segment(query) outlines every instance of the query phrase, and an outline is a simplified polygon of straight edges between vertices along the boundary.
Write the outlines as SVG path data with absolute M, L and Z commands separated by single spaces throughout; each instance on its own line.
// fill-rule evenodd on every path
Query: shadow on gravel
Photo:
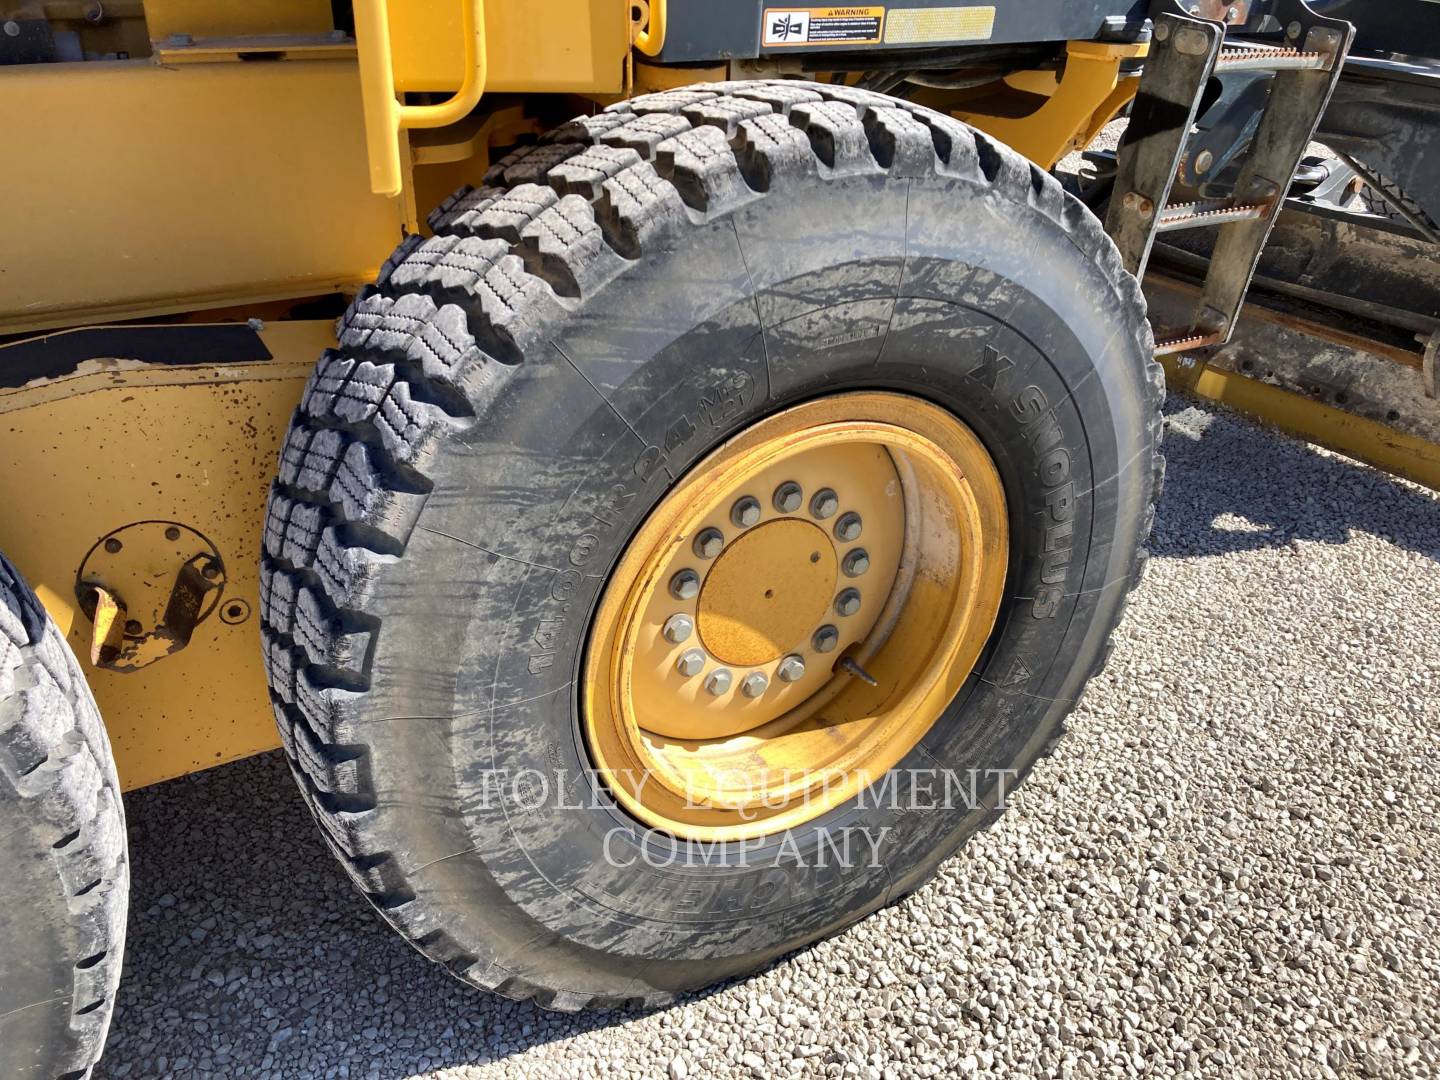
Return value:
M 439 1068 L 496 1061 L 527 1047 L 618 1022 L 636 1013 L 562 1015 L 467 988 L 412 950 L 369 908 L 324 847 L 278 751 L 133 793 L 126 798 L 132 865 L 131 911 L 124 971 L 112 1029 L 96 1078 L 221 1077 L 319 1078 L 344 1077 L 396 1080 Z
M 1342 545 L 1356 532 L 1370 534 L 1440 563 L 1440 496 L 1412 487 L 1366 465 L 1323 454 L 1307 443 L 1285 437 L 1224 412 L 1212 412 L 1174 394 L 1166 404 L 1167 426 L 1164 447 L 1167 463 L 1166 485 L 1149 548 L 1156 557 L 1186 558 L 1291 546 L 1302 541 Z

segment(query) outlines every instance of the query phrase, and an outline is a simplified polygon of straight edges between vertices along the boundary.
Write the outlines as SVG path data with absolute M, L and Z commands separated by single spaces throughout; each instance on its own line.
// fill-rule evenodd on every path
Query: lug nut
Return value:
M 852 542 L 860 537 L 862 530 L 862 520 L 859 514 L 854 512 L 847 512 L 840 517 L 834 527 L 834 533 L 841 541 Z
M 670 593 L 676 598 L 682 600 L 692 599 L 698 594 L 700 582 L 698 574 L 690 569 L 685 569 L 675 573 L 670 582 Z
M 730 516 L 732 521 L 737 527 L 748 528 L 758 523 L 761 515 L 761 507 L 759 501 L 751 496 L 743 496 L 732 505 Z
M 863 549 L 854 549 L 845 556 L 842 562 L 842 569 L 846 576 L 853 577 L 861 576 L 868 571 L 870 564 L 868 553 Z
M 706 528 L 696 535 L 692 545 L 693 550 L 698 557 L 706 559 L 712 559 L 719 555 L 724 545 L 724 536 L 718 529 Z
M 828 653 L 836 648 L 839 638 L 839 632 L 835 626 L 827 624 L 817 629 L 812 638 L 812 646 L 817 652 Z
M 688 639 L 693 631 L 694 627 L 693 621 L 689 616 L 682 614 L 674 614 L 665 623 L 662 631 L 665 638 L 673 644 L 678 644 Z
M 861 607 L 861 595 L 859 591 L 853 588 L 847 588 L 838 595 L 834 604 L 836 612 L 842 616 L 853 616 Z
M 732 674 L 728 669 L 720 668 L 711 673 L 704 684 L 707 691 L 713 696 L 723 695 L 730 688 L 732 681 Z
M 792 481 L 786 481 L 777 486 L 772 497 L 772 504 L 779 513 L 789 514 L 793 513 L 799 509 L 803 501 L 803 492 L 799 484 Z
M 792 654 L 785 657 L 780 663 L 777 670 L 777 677 L 785 683 L 792 683 L 803 677 L 806 669 L 803 657 L 797 654 Z
M 810 502 L 810 512 L 813 517 L 822 520 L 827 519 L 835 514 L 838 509 L 838 497 L 832 489 L 825 488 L 816 492 Z
M 690 649 L 681 655 L 676 662 L 676 668 L 680 675 L 686 678 L 690 678 L 697 675 L 704 669 L 706 656 L 700 649 Z
M 749 698 L 758 698 L 768 689 L 769 681 L 766 675 L 761 672 L 752 672 L 744 678 L 741 685 L 742 693 Z

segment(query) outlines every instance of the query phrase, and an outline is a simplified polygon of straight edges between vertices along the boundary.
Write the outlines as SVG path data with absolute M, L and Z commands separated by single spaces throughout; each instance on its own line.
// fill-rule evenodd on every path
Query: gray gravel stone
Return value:
M 906 901 L 761 973 L 652 1014 L 558 1015 L 466 990 L 393 935 L 339 874 L 273 754 L 130 795 L 134 893 L 126 966 L 108 1050 L 96 1077 L 461 1078 L 672 1077 L 1178 1076 L 1413 1077 L 1440 1070 L 1440 577 L 1440 499 L 1424 490 L 1236 420 L 1172 401 L 1167 449 L 1170 470 L 1146 579 L 1132 598 L 1109 669 L 1091 684 L 1054 756 L 1038 764 L 1005 815 Z

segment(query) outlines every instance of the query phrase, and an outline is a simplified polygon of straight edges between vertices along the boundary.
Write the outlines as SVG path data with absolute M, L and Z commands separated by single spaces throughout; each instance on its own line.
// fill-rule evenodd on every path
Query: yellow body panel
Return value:
M 1121 61 L 1146 54 L 1149 45 L 1126 45 L 1091 42 L 1069 42 L 1064 71 L 1057 80 L 1053 71 L 1018 72 L 1004 80 L 1008 87 L 1043 102 L 1023 116 L 1000 115 L 984 111 L 985 99 L 980 99 L 972 109 L 958 108 L 953 114 L 1007 144 L 1046 170 L 1067 154 L 1088 144 L 1097 132 L 1133 98 L 1138 88 L 1138 76 L 1120 76 Z
M 0 118 L 8 144 L 0 218 L 0 333 L 348 289 L 370 280 L 401 238 L 401 204 L 370 193 L 357 71 L 353 61 L 294 60 L 274 63 L 225 63 L 160 66 L 149 61 L 61 64 L 0 68 Z
M 105 718 L 123 786 L 130 789 L 273 748 L 278 741 L 266 689 L 259 638 L 258 571 L 264 504 L 281 440 L 314 360 L 333 340 L 331 322 L 274 322 L 260 334 L 274 359 L 254 364 L 124 366 L 92 362 L 90 371 L 0 393 L 0 507 L 0 548 L 11 557 L 64 628 Z M 221 604 L 244 601 L 249 616 L 232 626 L 214 614 L 199 623 L 188 646 L 141 670 L 125 673 L 94 668 L 89 659 L 92 623 L 78 608 L 75 590 L 77 570 L 98 538 L 123 525 L 146 520 L 177 521 L 206 535 L 225 561 L 226 577 Z
M 488 91 L 531 92 L 620 93 L 624 85 L 624 62 L 630 47 L 629 5 L 611 0 L 549 0 L 525 2 L 487 0 L 485 7 L 485 35 L 488 42 L 487 81 Z M 454 91 L 461 83 L 463 72 L 461 17 L 463 0 L 433 0 L 429 3 L 397 2 L 390 5 L 390 25 L 396 88 L 402 91 Z
M 323 34 L 333 29 L 333 15 L 329 0 L 245 0 L 241 3 L 227 3 L 214 0 L 145 0 L 144 13 L 151 39 L 162 39 L 174 34 L 187 34 L 193 37 L 228 37 L 260 33 L 269 34 Z

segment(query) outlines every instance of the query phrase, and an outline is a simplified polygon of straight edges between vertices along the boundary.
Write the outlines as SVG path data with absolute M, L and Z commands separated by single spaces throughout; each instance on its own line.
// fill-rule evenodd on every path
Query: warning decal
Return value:
M 762 41 L 764 46 L 837 45 L 875 44 L 880 41 L 885 9 L 882 5 L 856 7 L 786 8 L 768 8 L 763 11 Z

